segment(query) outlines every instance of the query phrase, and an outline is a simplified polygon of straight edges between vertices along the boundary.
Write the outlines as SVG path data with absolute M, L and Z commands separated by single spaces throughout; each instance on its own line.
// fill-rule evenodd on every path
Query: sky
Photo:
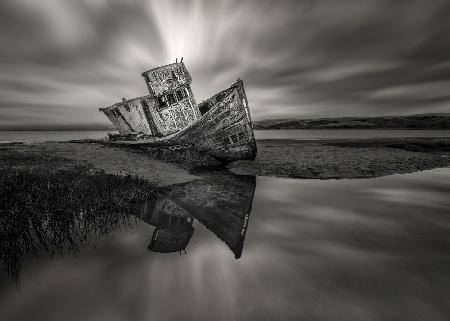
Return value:
M 183 58 L 193 80 L 192 87 L 198 103 L 230 85 L 238 78 L 243 79 L 253 119 L 399 115 L 450 112 L 450 2 L 446 0 L 300 0 L 291 1 L 237 0 L 150 1 L 111 0 L 1 0 L 0 5 L 0 129 L 59 128 L 81 128 L 109 126 L 109 120 L 97 110 L 124 99 L 148 94 L 141 72 Z

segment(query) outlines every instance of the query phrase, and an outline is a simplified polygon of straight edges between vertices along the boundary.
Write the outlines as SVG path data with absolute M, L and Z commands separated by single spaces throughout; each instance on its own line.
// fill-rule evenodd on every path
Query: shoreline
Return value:
M 22 170 L 26 167 L 34 168 L 35 166 L 45 168 L 52 166 L 39 161 L 39 159 L 50 159 L 57 158 L 65 161 L 66 164 L 61 164 L 61 169 L 72 164 L 82 166 L 90 166 L 95 170 L 100 171 L 106 174 L 111 174 L 123 176 L 138 176 L 151 182 L 157 187 L 163 187 L 174 184 L 178 184 L 187 182 L 200 178 L 191 174 L 186 170 L 174 164 L 154 159 L 133 151 L 125 151 L 122 149 L 110 146 L 104 146 L 97 143 L 49 142 L 40 142 L 38 143 L 18 143 L 0 144 L 0 167 L 5 168 L 5 163 L 12 169 Z M 20 160 L 29 158 L 35 160 L 28 164 L 22 165 Z M 19 160 L 20 165 L 8 164 L 11 158 Z
M 378 138 L 299 140 L 287 139 L 257 140 L 258 154 L 255 161 L 242 160 L 224 165 L 205 155 L 201 155 L 190 149 L 172 150 L 160 148 L 122 146 L 105 142 L 88 140 L 65 142 L 13 143 L 0 143 L 3 162 L 11 157 L 59 157 L 74 163 L 89 165 L 108 174 L 131 175 L 139 176 L 161 187 L 187 182 L 201 178 L 199 172 L 217 168 L 239 175 L 248 175 L 313 179 L 368 178 L 407 173 L 443 167 L 450 167 L 450 138 Z
M 269 176 L 314 179 L 336 179 L 347 178 L 351 179 L 380 177 L 395 174 L 402 174 L 450 166 L 450 138 L 360 138 L 356 139 L 344 139 L 296 140 L 258 140 L 258 156 L 254 162 L 246 161 L 240 161 L 230 164 L 227 168 L 232 172 L 238 174 L 253 174 L 263 176 Z

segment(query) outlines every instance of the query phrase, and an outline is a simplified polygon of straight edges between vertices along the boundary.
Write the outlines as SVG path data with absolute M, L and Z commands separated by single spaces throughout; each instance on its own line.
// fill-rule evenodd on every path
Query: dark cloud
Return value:
M 413 1 L 326 0 L 282 1 L 151 1 L 87 0 L 77 1 L 41 0 L 8 0 L 0 2 L 0 127 L 22 127 L 48 124 L 87 125 L 108 124 L 107 119 L 96 110 L 126 97 L 140 96 L 147 92 L 139 73 L 155 66 L 165 64 L 183 56 L 194 80 L 193 88 L 199 102 L 224 88 L 239 77 L 244 79 L 254 119 L 295 116 L 300 117 L 404 114 L 428 112 L 450 112 L 447 90 L 450 83 L 450 44 L 447 40 L 450 32 L 450 5 L 447 0 Z

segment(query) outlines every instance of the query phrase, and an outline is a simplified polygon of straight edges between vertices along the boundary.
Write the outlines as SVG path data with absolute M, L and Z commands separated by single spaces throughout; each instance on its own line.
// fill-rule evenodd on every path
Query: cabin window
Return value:
M 198 106 L 198 110 L 199 109 L 201 115 L 204 115 L 209 109 L 209 107 L 208 102 L 204 102 L 202 103 Z
M 160 109 L 162 109 L 168 106 L 167 103 L 167 98 L 164 96 L 160 96 L 158 99 Z
M 180 101 L 184 99 L 185 98 L 184 91 L 182 90 L 177 90 L 176 93 L 177 100 Z
M 175 104 L 176 100 L 175 99 L 174 94 L 170 93 L 172 94 L 168 94 L 167 97 L 167 98 L 169 105 Z

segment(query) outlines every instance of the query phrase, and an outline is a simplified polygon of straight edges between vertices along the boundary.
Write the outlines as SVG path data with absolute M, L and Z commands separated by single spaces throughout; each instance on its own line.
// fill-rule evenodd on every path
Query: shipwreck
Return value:
M 182 60 L 171 64 L 151 69 L 142 73 L 150 95 L 129 99 L 125 99 L 110 106 L 100 109 L 113 124 L 119 133 L 109 137 L 111 142 L 123 144 L 136 144 L 160 146 L 168 145 L 183 146 L 189 146 L 202 153 L 207 153 L 217 159 L 226 162 L 243 159 L 252 159 L 256 158 L 257 148 L 248 103 L 242 80 L 238 80 L 228 88 L 201 103 L 197 104 L 191 88 L 192 79 Z

